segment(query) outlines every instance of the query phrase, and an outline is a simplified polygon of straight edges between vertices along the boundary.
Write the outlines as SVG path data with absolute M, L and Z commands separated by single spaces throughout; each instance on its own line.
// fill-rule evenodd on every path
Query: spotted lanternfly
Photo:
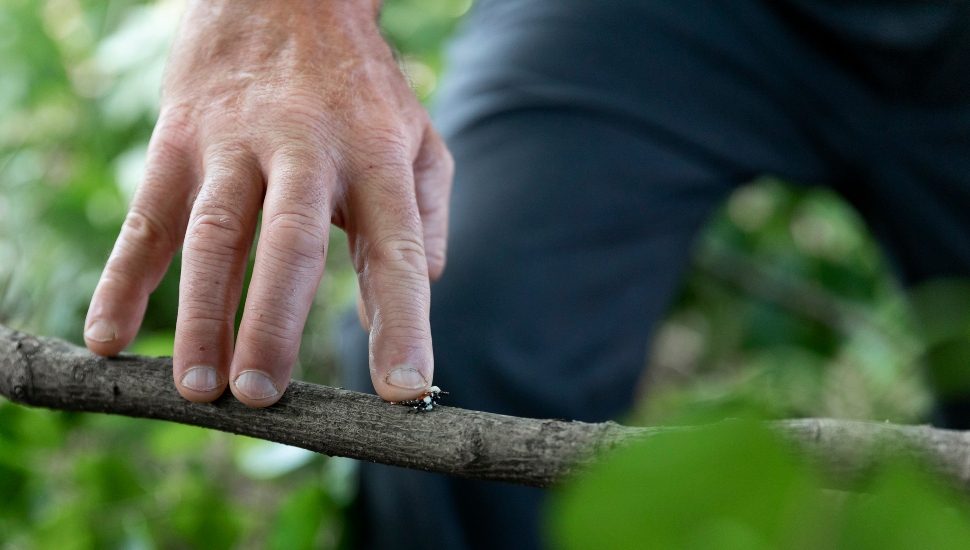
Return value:
M 448 395 L 449 392 L 443 391 L 437 386 L 431 386 L 427 392 L 419 399 L 408 400 L 396 402 L 392 402 L 392 404 L 397 404 L 409 407 L 416 412 L 420 412 L 432 410 L 439 402 L 442 395 Z

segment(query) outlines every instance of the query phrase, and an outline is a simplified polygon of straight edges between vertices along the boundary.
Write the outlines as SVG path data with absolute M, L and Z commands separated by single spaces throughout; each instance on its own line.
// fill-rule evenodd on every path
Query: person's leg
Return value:
M 556 109 L 532 109 L 509 112 L 480 123 L 450 141 L 458 169 L 447 274 L 433 288 L 432 325 L 436 366 L 435 383 L 450 392 L 443 404 L 522 416 L 565 418 L 599 421 L 617 417 L 628 409 L 645 359 L 648 336 L 678 285 L 696 229 L 729 189 L 732 181 L 698 167 L 640 135 L 588 114 Z M 442 508 L 459 520 L 470 548 L 506 543 L 514 547 L 535 547 L 539 490 L 457 480 L 364 463 L 362 488 L 367 501 L 384 521 L 400 522 L 400 528 L 387 527 L 389 538 L 376 547 L 410 547 L 399 538 L 408 528 L 426 532 L 443 531 L 443 548 L 452 548 L 452 534 L 438 515 L 438 503 L 462 503 Z M 503 532 L 495 526 L 510 524 L 502 518 L 514 518 L 529 531 Z M 365 335 L 357 328 L 359 361 L 366 361 Z M 423 519 L 428 530 L 415 528 Z M 355 388 L 368 389 L 364 379 Z
M 825 178 L 823 163 L 803 122 L 795 119 L 779 89 L 766 89 L 772 69 L 755 60 L 747 31 L 723 5 L 617 2 L 603 7 L 587 0 L 498 3 L 487 1 L 452 57 L 453 74 L 438 105 L 440 125 L 457 162 L 448 265 L 443 279 L 433 286 L 431 316 L 436 364 L 435 383 L 451 393 L 443 404 L 517 415 L 599 421 L 619 417 L 631 406 L 652 331 L 677 289 L 696 231 L 732 187 L 765 170 L 815 182 Z M 360 546 L 380 548 L 535 548 L 541 546 L 541 490 L 467 480 L 362 463 L 360 512 L 365 519 Z M 350 386 L 368 392 L 366 337 L 358 328 L 348 332 Z

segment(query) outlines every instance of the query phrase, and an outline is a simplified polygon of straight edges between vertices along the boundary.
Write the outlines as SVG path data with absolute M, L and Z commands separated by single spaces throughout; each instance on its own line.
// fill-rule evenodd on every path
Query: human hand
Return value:
M 93 297 L 85 325 L 85 341 L 90 350 L 102 355 L 116 355 L 136 336 L 150 295 L 181 245 L 183 253 L 173 363 L 177 390 L 191 401 L 212 401 L 221 395 L 227 383 L 238 400 L 257 408 L 275 403 L 287 387 L 312 299 L 323 274 L 330 221 L 346 230 L 361 290 L 363 318 L 370 331 L 370 369 L 376 393 L 390 402 L 414 398 L 431 385 L 433 366 L 429 317 L 429 281 L 444 269 L 448 202 L 453 168 L 451 157 L 399 70 L 376 25 L 376 7 L 371 0 L 327 1 L 210 0 L 190 3 L 166 69 L 160 114 L 149 147 L 145 174 Z M 261 207 L 262 219 L 253 273 L 235 346 L 232 333 L 248 256 Z

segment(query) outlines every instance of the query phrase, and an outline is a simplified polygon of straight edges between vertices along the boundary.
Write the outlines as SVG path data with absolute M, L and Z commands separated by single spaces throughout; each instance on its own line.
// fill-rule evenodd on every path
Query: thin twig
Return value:
M 322 453 L 460 476 L 538 486 L 551 486 L 588 465 L 604 452 L 638 439 L 691 428 L 638 428 L 609 423 L 590 423 L 520 418 L 444 406 L 425 413 L 416 413 L 407 408 L 386 403 L 375 396 L 324 386 L 294 381 L 278 404 L 265 409 L 249 409 L 228 395 L 210 404 L 190 403 L 179 396 L 172 383 L 170 359 L 132 356 L 104 359 L 61 340 L 33 336 L 0 325 L 0 395 L 22 404 L 65 410 L 96 412 L 173 421 L 279 442 Z M 895 456 L 925 456 L 954 486 L 970 491 L 970 439 L 965 433 L 926 427 L 824 419 L 803 419 L 774 422 L 775 430 L 795 443 L 796 451 L 814 459 L 840 479 L 851 479 L 870 466 L 880 450 Z

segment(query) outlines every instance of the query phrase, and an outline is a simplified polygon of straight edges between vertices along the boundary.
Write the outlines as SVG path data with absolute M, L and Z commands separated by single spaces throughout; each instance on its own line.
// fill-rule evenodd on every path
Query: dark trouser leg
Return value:
M 480 0 L 478 12 L 451 60 L 455 71 L 439 108 L 440 123 L 458 162 L 449 263 L 444 279 L 433 287 L 432 325 L 435 341 L 436 383 L 453 392 L 447 404 L 521 415 L 600 420 L 622 414 L 630 404 L 650 333 L 677 286 L 694 231 L 731 185 L 763 172 L 809 183 L 833 183 L 867 215 L 910 281 L 970 272 L 968 193 L 970 119 L 963 93 L 930 94 L 921 104 L 919 85 L 901 95 L 857 66 L 880 52 L 924 47 L 926 40 L 909 40 L 907 33 L 885 32 L 888 50 L 873 42 L 872 27 L 863 25 L 863 41 L 843 40 L 846 30 L 763 1 L 708 2 Z M 360 513 L 365 519 L 362 546 L 378 548 L 533 548 L 540 545 L 542 491 L 362 464 Z M 353 328 L 349 333 L 347 374 L 358 377 L 352 386 L 369 392 L 364 334 Z M 965 52 L 935 52 L 917 57 L 968 75 Z M 921 64 L 924 75 L 950 91 L 957 79 L 932 74 Z M 838 3 L 824 3 L 839 22 Z M 900 22 L 905 25 L 908 11 L 900 8 Z
M 524 416 L 600 420 L 618 417 L 629 409 L 644 362 L 649 336 L 677 288 L 696 230 L 740 178 L 713 168 L 651 135 L 582 110 L 553 107 L 520 109 L 497 113 L 448 136 L 458 166 L 448 267 L 444 278 L 433 287 L 432 326 L 435 340 L 436 384 L 452 392 L 445 404 Z M 365 548 L 419 548 L 432 542 L 440 548 L 541 548 L 543 492 L 533 489 L 463 480 L 371 464 L 362 464 L 360 510 L 367 518 Z M 357 389 L 368 391 L 365 335 L 355 328 Z
M 448 267 L 443 279 L 432 287 L 432 324 L 436 360 L 435 383 L 452 392 L 444 404 L 525 416 L 599 420 L 617 417 L 630 408 L 652 330 L 675 293 L 697 229 L 733 186 L 765 170 L 815 182 L 824 177 L 811 138 L 802 135 L 803 123 L 790 115 L 786 87 L 771 80 L 773 69 L 750 41 L 747 28 L 738 28 L 737 15 L 719 5 L 621 1 L 603 6 L 587 0 L 488 3 L 453 55 L 454 74 L 439 106 L 440 123 L 457 162 Z M 540 548 L 543 491 L 460 479 L 362 463 L 359 514 L 365 519 L 360 546 L 371 548 Z M 354 326 L 347 334 L 351 387 L 368 392 L 366 336 Z
M 678 285 L 695 230 L 728 190 L 729 183 L 697 168 L 631 132 L 584 113 L 537 109 L 510 112 L 484 122 L 451 143 L 460 170 L 453 208 L 453 230 L 447 274 L 433 289 L 432 326 L 435 340 L 436 384 L 449 391 L 447 405 L 525 416 L 570 418 L 598 421 L 616 417 L 628 409 L 645 359 L 647 338 Z M 540 490 L 454 479 L 364 463 L 362 492 L 381 523 L 370 526 L 376 547 L 424 546 L 425 539 L 401 540 L 402 533 L 440 533 L 439 547 L 537 547 Z M 457 522 L 462 532 L 452 532 L 447 525 Z M 365 362 L 363 333 L 358 348 Z

